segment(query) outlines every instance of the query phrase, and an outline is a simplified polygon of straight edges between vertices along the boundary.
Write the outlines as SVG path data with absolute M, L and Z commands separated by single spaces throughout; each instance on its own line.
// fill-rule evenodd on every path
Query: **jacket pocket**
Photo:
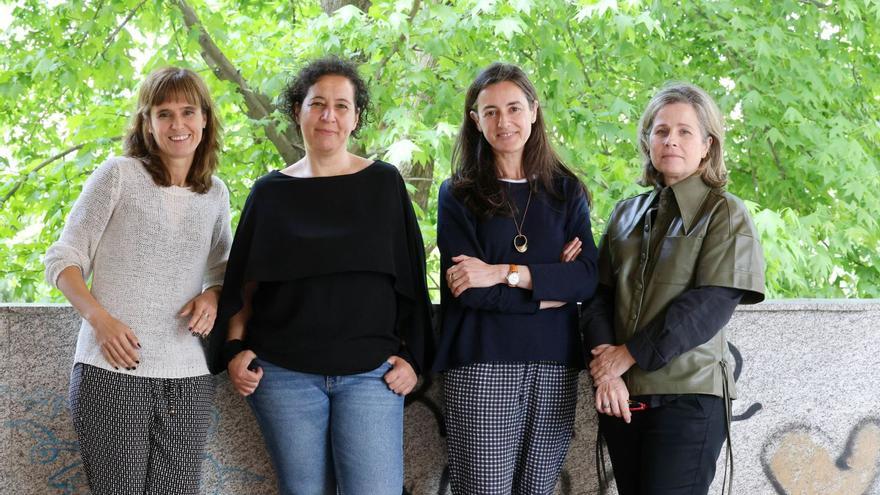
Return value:
M 695 237 L 676 236 L 663 238 L 657 261 L 654 266 L 653 277 L 658 283 L 681 285 L 690 285 L 693 280 L 696 264 L 703 239 Z

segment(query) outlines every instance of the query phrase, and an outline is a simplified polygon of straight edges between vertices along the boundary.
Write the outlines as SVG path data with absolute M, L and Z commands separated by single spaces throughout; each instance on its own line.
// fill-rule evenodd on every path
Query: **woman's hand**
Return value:
M 257 356 L 252 350 L 243 350 L 234 356 L 229 362 L 227 369 L 230 379 L 236 391 L 243 396 L 247 396 L 251 394 L 256 390 L 263 375 L 263 369 L 260 367 L 253 371 L 249 370 L 248 367 Z
M 562 252 L 560 256 L 560 262 L 570 262 L 574 260 L 581 254 L 582 250 L 582 241 L 577 237 L 575 237 L 565 245 Z
M 209 334 L 213 327 L 216 317 L 220 291 L 220 287 L 211 287 L 185 304 L 178 316 L 183 317 L 192 315 L 188 323 L 188 328 L 193 336 L 205 337 Z
M 618 378 L 610 379 L 598 385 L 596 391 L 595 402 L 597 411 L 601 413 L 622 418 L 626 423 L 630 423 L 631 419 L 631 413 L 628 402 L 629 396 L 628 390 L 622 378 Z
M 598 385 L 612 379 L 621 377 L 627 370 L 635 364 L 635 361 L 625 345 L 614 346 L 607 344 L 603 344 L 596 347 L 591 351 L 593 358 L 590 364 L 590 371 L 594 384 Z
M 134 333 L 127 325 L 113 317 L 108 313 L 104 312 L 101 316 L 95 319 L 93 326 L 97 342 L 105 359 L 116 369 L 121 367 L 133 371 L 139 363 L 139 357 L 137 349 L 141 347 Z
M 540 301 L 539 306 L 539 310 L 548 309 L 552 309 L 561 307 L 566 305 L 567 303 L 563 301 L 546 300 Z
M 508 265 L 490 265 L 477 258 L 464 255 L 460 255 L 452 258 L 455 265 L 448 269 L 446 273 L 448 286 L 454 297 L 458 297 L 461 293 L 470 288 L 481 288 L 490 287 L 505 282 Z
M 415 372 L 409 363 L 404 359 L 395 355 L 391 355 L 386 361 L 393 366 L 389 371 L 385 373 L 384 379 L 389 388 L 395 393 L 399 395 L 404 396 L 411 392 L 417 383 L 418 378 Z

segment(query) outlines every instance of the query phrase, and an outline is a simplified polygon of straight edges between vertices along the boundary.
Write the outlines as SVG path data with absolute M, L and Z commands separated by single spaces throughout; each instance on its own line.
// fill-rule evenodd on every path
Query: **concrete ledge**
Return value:
M 740 309 L 729 326 L 738 379 L 739 399 L 734 404 L 733 442 L 735 454 L 734 492 L 740 494 L 880 494 L 877 479 L 880 462 L 880 385 L 877 374 L 880 363 L 880 300 L 776 300 Z M 2 494 L 88 494 L 67 409 L 67 387 L 79 318 L 68 305 L 0 304 L 0 481 Z M 256 424 L 244 401 L 233 393 L 224 375 L 220 378 L 206 461 L 204 493 L 215 495 L 275 494 L 273 475 Z M 431 377 L 408 399 L 406 410 L 406 493 L 419 494 L 448 494 L 442 408 L 437 377 Z M 582 375 L 575 437 L 557 492 L 565 494 L 598 494 L 594 468 L 595 414 L 588 380 Z M 720 493 L 722 455 L 713 493 Z

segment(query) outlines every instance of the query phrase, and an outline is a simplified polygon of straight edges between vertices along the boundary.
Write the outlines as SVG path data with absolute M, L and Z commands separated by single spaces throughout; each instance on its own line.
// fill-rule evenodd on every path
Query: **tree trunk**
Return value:
M 347 5 L 353 5 L 364 12 L 367 12 L 371 5 L 371 0 L 321 0 L 321 6 L 325 13 L 331 14 L 340 8 Z
M 236 67 L 231 62 L 214 42 L 205 29 L 194 10 L 185 0 L 178 0 L 178 5 L 183 15 L 187 27 L 191 29 L 195 27 L 199 30 L 199 43 L 202 49 L 202 57 L 218 78 L 235 83 L 239 92 L 244 97 L 247 115 L 252 119 L 259 120 L 267 119 L 268 123 L 265 129 L 266 135 L 282 156 L 286 164 L 292 164 L 304 156 L 304 148 L 292 125 L 283 132 L 278 129 L 270 115 L 275 109 L 268 97 L 251 89 Z

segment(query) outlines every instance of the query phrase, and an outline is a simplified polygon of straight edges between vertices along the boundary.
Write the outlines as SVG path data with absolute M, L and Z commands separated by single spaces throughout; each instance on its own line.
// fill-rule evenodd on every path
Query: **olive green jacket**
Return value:
M 664 314 L 670 302 L 688 289 L 706 286 L 730 287 L 745 290 L 741 303 L 754 304 L 764 300 L 764 260 L 757 233 L 745 206 L 739 198 L 721 189 L 708 187 L 696 174 L 669 187 L 652 191 L 620 202 L 614 208 L 599 246 L 599 282 L 613 288 L 615 296 L 614 327 L 617 344 L 623 344 L 655 318 Z M 699 393 L 724 396 L 725 378 L 730 398 L 736 395 L 724 328 L 709 341 L 674 358 L 663 368 L 650 373 L 633 366 L 624 376 L 630 395 Z M 657 214 L 653 220 L 647 213 L 659 194 Z

